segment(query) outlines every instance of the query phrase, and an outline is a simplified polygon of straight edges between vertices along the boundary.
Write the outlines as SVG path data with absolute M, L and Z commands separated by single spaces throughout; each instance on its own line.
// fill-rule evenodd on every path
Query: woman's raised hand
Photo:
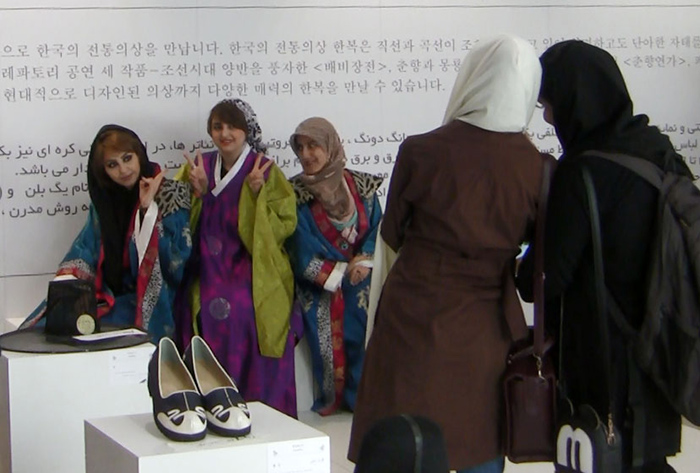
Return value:
M 194 162 L 190 157 L 188 153 L 184 153 L 184 156 L 190 166 L 189 177 L 189 181 L 193 188 L 194 193 L 198 197 L 200 197 L 207 193 L 208 189 L 208 179 L 204 168 L 201 150 L 197 150 Z
M 262 187 L 265 181 L 264 173 L 268 170 L 274 161 L 270 160 L 260 167 L 260 164 L 264 153 L 258 153 L 253 168 L 247 177 L 248 183 L 251 189 L 256 196 Z
M 140 209 L 147 210 L 154 198 L 165 175 L 164 169 L 152 178 L 142 177 L 139 182 L 139 189 Z

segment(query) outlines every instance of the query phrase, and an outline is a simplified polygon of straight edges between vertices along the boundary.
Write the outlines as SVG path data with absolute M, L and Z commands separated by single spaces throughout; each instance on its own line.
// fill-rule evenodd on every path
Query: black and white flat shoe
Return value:
M 234 381 L 223 368 L 205 341 L 200 336 L 194 336 L 184 355 L 184 361 L 193 376 L 202 396 L 209 430 L 221 436 L 236 437 L 248 434 L 251 429 L 251 422 L 249 410 Z
M 190 373 L 182 360 L 174 343 L 171 339 L 164 337 L 159 342 L 158 346 L 149 363 L 148 387 L 153 403 L 153 415 L 157 428 L 168 438 L 177 441 L 198 441 L 206 436 L 207 422 L 201 396 Z

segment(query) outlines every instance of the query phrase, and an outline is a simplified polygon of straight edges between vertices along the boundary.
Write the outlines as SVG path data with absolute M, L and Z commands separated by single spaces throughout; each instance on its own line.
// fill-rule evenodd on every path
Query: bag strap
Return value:
M 551 161 L 547 158 L 544 159 L 543 173 L 537 212 L 535 229 L 534 270 L 533 288 L 534 292 L 534 354 L 540 361 L 545 351 L 545 319 L 544 307 L 545 305 L 544 282 L 545 278 L 544 265 L 544 240 L 546 213 L 551 177 Z
M 634 172 L 658 189 L 661 189 L 663 178 L 665 174 L 663 170 L 649 161 L 629 155 L 618 153 L 612 153 L 594 150 L 588 150 L 581 154 L 581 156 L 597 156 L 616 163 Z M 607 296 L 607 300 L 612 318 L 625 337 L 635 336 L 637 332 L 628 321 L 619 305 L 614 298 L 609 290 L 606 287 Z
M 546 211 L 551 177 L 552 162 L 543 155 L 542 177 L 535 224 L 535 232 L 533 252 L 534 256 L 533 280 L 534 304 L 534 343 L 517 352 L 509 355 L 514 358 L 519 358 L 523 356 L 534 356 L 540 358 L 552 345 L 551 341 L 544 339 L 544 289 L 543 285 L 544 275 L 544 256 L 544 232 Z M 524 315 L 514 315 L 513 311 L 505 310 L 506 322 L 514 339 L 516 334 L 522 334 L 523 339 L 528 333 L 528 326 Z
M 602 158 L 616 163 L 634 172 L 658 189 L 661 189 L 664 173 L 664 171 L 650 161 L 629 155 L 618 153 L 613 153 L 594 150 L 589 150 L 581 153 L 581 156 L 593 156 Z
M 607 421 L 608 425 L 607 440 L 610 445 L 615 441 L 613 418 L 613 384 L 610 350 L 610 336 L 607 315 L 606 292 L 602 251 L 600 222 L 596 195 L 590 171 L 584 166 L 582 170 L 584 183 L 586 188 L 588 202 L 593 250 L 594 276 L 599 329 L 601 335 L 600 339 L 602 348 L 609 403 Z

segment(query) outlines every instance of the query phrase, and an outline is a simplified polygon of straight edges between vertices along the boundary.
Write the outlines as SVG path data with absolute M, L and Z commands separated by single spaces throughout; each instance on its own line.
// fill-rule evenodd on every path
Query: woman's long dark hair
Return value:
M 105 284 L 116 296 L 125 292 L 123 285 L 124 253 L 127 235 L 132 216 L 139 203 L 139 187 L 138 182 L 132 189 L 128 189 L 114 182 L 107 174 L 104 167 L 104 152 L 110 150 L 135 153 L 138 157 L 140 166 L 140 177 L 153 177 L 154 169 L 148 158 L 145 146 L 133 131 L 118 125 L 106 125 L 99 130 L 91 146 L 88 162 L 88 186 L 90 198 L 98 214 L 104 258 L 102 270 Z

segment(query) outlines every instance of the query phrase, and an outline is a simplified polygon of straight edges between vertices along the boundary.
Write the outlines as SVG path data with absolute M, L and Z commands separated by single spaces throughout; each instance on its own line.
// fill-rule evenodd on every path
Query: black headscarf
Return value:
M 447 454 L 442 432 L 439 426 L 427 418 L 417 416 L 401 415 L 382 419 L 375 423 L 363 438 L 356 467 L 354 473 L 449 473 Z
M 91 146 L 88 161 L 88 189 L 91 200 L 96 209 L 98 215 L 101 234 L 101 241 L 104 251 L 103 274 L 105 285 L 110 288 L 115 295 L 124 293 L 123 282 L 124 254 L 127 235 L 132 215 L 139 202 L 139 187 L 138 182 L 132 189 L 128 189 L 112 181 L 96 161 L 97 145 L 111 132 L 120 132 L 131 136 L 140 146 L 132 150 L 122 150 L 135 152 L 139 159 L 141 173 L 139 177 L 152 177 L 155 172 L 154 165 L 148 161 L 147 151 L 141 140 L 133 131 L 118 125 L 110 124 L 102 127 L 97 134 Z
M 633 105 L 621 72 L 612 56 L 604 50 L 577 40 L 568 40 L 548 48 L 540 58 L 543 74 L 540 98 L 551 104 L 556 133 L 566 156 L 574 156 L 588 150 L 595 150 L 627 154 L 649 160 L 663 169 L 670 170 L 692 176 L 689 170 L 675 150 L 668 137 L 655 126 L 650 126 L 647 115 L 633 115 Z

